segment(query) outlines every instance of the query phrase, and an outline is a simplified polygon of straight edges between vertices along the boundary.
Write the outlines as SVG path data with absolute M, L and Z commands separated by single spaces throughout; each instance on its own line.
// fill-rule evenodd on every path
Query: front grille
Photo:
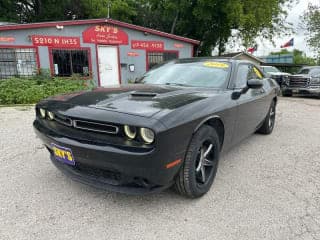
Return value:
M 309 78 L 295 77 L 290 77 L 289 82 L 289 86 L 292 87 L 307 87 L 309 84 L 310 80 Z
M 80 120 L 73 120 L 73 126 L 76 128 L 84 130 L 99 132 L 112 134 L 116 134 L 119 132 L 119 128 L 116 126 L 107 124 L 92 122 Z
M 73 124 L 72 125 L 72 121 L 71 119 L 66 117 L 59 114 L 55 114 L 55 115 L 54 119 L 58 122 L 67 126 L 72 126 Z
M 114 134 L 118 134 L 119 132 L 119 127 L 115 125 L 108 123 L 102 123 L 77 119 L 73 119 L 69 117 L 67 117 L 57 113 L 54 114 L 54 119 L 56 122 L 66 126 L 78 129 L 102 133 Z
M 87 174 L 87 175 L 96 177 L 101 178 L 107 179 L 111 181 L 114 181 L 114 185 L 115 183 L 117 184 L 122 180 L 122 176 L 121 173 L 113 171 L 95 168 L 90 166 L 84 165 L 86 164 L 77 163 L 75 167 L 75 168 L 83 173 Z

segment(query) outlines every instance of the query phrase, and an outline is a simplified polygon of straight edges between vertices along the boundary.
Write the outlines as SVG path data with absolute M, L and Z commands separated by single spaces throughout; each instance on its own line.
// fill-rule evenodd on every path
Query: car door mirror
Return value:
M 254 89 L 258 89 L 262 87 L 263 85 L 263 81 L 259 79 L 249 79 L 247 82 L 248 89 L 249 88 Z

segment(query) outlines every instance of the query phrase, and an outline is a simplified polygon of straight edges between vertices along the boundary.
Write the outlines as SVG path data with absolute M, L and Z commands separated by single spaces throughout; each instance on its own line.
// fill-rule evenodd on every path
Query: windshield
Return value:
M 306 69 L 302 69 L 297 73 L 300 74 L 309 74 L 310 69 L 304 68 Z
M 157 68 L 149 71 L 141 78 L 139 82 L 147 84 L 172 85 L 182 86 L 201 87 L 206 87 L 219 88 L 223 86 L 227 79 L 230 68 L 230 64 L 226 62 L 221 62 L 208 61 L 204 62 L 180 63 L 175 62 L 171 62 Z
M 267 66 L 269 67 L 263 67 L 263 71 L 266 73 L 275 72 L 280 72 L 280 70 L 275 67 L 271 66 Z
M 305 69 L 301 69 L 298 73 L 299 74 L 304 74 L 308 75 L 308 74 L 312 76 L 319 75 L 320 73 L 320 68 L 303 68 Z

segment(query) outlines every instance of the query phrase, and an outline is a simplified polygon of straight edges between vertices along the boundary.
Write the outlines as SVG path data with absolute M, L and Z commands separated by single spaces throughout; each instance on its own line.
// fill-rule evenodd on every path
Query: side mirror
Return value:
M 263 87 L 263 81 L 259 79 L 251 79 L 247 81 L 247 84 L 248 88 L 254 89 L 258 89 L 262 87 Z

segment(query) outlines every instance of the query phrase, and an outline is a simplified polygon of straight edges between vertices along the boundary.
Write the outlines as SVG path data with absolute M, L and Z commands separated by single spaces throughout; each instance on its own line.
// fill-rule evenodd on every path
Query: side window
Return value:
M 89 63 L 89 59 L 90 55 L 88 50 L 79 50 L 59 49 L 52 49 L 52 59 L 54 66 L 54 72 L 55 76 L 65 77 L 69 77 L 73 75 L 74 74 L 78 74 L 83 77 L 89 76 L 90 74 Z
M 237 71 L 235 87 L 238 88 L 244 88 L 247 84 L 247 80 L 250 79 L 250 65 L 246 64 L 242 64 L 238 66 L 238 70 Z

